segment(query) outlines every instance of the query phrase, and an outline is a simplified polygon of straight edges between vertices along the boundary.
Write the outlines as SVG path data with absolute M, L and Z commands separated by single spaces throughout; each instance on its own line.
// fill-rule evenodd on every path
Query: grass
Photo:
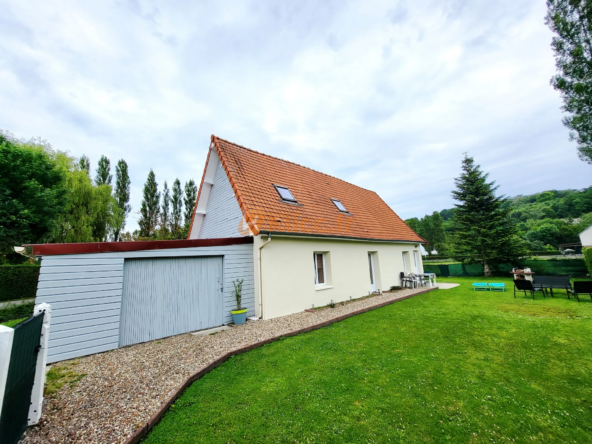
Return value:
M 0 323 L 0 325 L 6 326 L 11 328 L 27 318 L 19 318 L 21 319 L 16 319 Z
M 568 301 L 565 292 L 557 292 L 555 298 L 513 296 L 513 292 L 472 292 L 471 283 L 476 281 L 505 282 L 512 289 L 510 279 L 449 278 L 438 281 L 462 283 L 460 287 L 428 293 L 357 316 L 319 330 L 279 341 L 235 357 L 194 383 L 176 402 L 146 439 L 146 443 L 304 442 L 331 442 L 338 443 L 371 442 L 475 443 L 538 442 L 545 443 L 592 442 L 592 322 L 592 301 L 582 296 L 582 302 Z
M 75 386 L 86 374 L 78 374 L 71 369 L 77 364 L 77 361 L 71 361 L 66 363 L 54 366 L 46 373 L 45 395 L 49 397 L 54 396 L 56 392 L 66 384 L 71 387 Z

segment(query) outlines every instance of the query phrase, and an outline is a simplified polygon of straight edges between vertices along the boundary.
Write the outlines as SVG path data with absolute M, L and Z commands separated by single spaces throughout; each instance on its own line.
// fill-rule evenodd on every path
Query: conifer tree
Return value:
M 183 198 L 181 186 L 179 179 L 178 178 L 173 182 L 172 193 L 173 191 L 171 202 L 172 206 L 171 223 L 171 231 L 174 238 L 180 238 L 181 234 L 181 230 L 183 223 L 183 216 L 182 212 L 183 206 Z
M 514 261 L 527 254 L 524 242 L 517 236 L 515 227 L 509 216 L 510 208 L 503 208 L 503 204 L 506 200 L 504 196 L 496 196 L 495 193 L 498 188 L 494 182 L 487 182 L 488 175 L 482 172 L 479 165 L 475 165 L 474 160 L 466 154 L 462 162 L 462 173 L 455 181 L 457 189 L 452 192 L 452 197 L 460 203 L 456 205 L 454 218 L 458 228 L 457 234 L 458 240 L 455 246 L 457 254 L 469 257 L 464 261 L 471 262 L 480 262 L 484 268 L 485 277 L 492 276 L 492 264 Z
M 139 225 L 140 229 L 140 236 L 145 237 L 149 237 L 154 235 L 158 225 L 160 209 L 160 194 L 158 191 L 158 187 L 153 170 L 151 169 L 148 175 L 143 191 L 143 199 L 141 204 Z
M 162 195 L 162 199 L 160 217 L 160 234 L 162 239 L 166 239 L 169 232 L 170 224 L 170 194 L 167 182 L 165 180 Z
M 106 185 L 111 185 L 112 180 L 112 176 L 110 173 L 110 160 L 106 156 L 102 155 L 99 161 L 96 174 L 95 183 L 97 186 Z
M 119 241 L 121 232 L 125 229 L 126 219 L 131 210 L 131 206 L 129 205 L 130 195 L 130 186 L 131 182 L 129 176 L 127 163 L 122 159 L 120 159 L 115 168 L 116 181 L 114 195 L 117 202 L 117 205 L 120 209 L 120 218 L 118 218 L 116 225 L 113 230 L 113 241 Z
M 187 237 L 189 228 L 193 215 L 193 210 L 196 203 L 197 195 L 197 187 L 194 181 L 191 178 L 185 185 L 185 193 L 184 204 L 185 208 L 184 217 L 184 228 L 186 232 L 185 234 Z

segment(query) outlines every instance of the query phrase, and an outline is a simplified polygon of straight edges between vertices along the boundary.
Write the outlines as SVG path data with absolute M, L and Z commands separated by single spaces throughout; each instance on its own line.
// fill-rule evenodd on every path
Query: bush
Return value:
M 584 257 L 588 271 L 591 277 L 592 275 L 592 247 L 588 247 L 584 249 L 583 254 L 584 252 Z
M 4 265 L 0 267 L 0 301 L 13 300 L 11 299 L 36 298 L 36 292 L 39 275 L 40 267 L 35 265 Z
M 35 303 L 28 303 L 26 304 L 20 304 L 18 305 L 14 304 L 10 304 L 6 307 L 0 309 L 0 323 L 16 319 L 25 318 L 30 317 L 33 313 Z

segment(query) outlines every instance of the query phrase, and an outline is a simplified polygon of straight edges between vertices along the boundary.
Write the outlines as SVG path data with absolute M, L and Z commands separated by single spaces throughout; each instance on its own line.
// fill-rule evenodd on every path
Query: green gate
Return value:
M 38 352 L 40 348 L 40 339 L 44 316 L 44 311 L 18 324 L 14 329 L 13 341 L 4 397 L 2 401 L 2 411 L 0 419 L 0 443 L 5 444 L 17 443 L 27 428 L 28 424 L 28 415 L 31 403 L 31 397 L 35 376 Z

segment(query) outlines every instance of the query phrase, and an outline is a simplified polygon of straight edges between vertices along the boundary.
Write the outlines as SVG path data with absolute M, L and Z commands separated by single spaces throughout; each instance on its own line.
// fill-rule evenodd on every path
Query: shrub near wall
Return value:
M 588 271 L 591 277 L 592 275 L 592 247 L 586 247 L 583 252 Z
M 28 298 L 35 298 L 39 275 L 40 267 L 32 265 L 4 265 L 0 267 L 0 301 Z

